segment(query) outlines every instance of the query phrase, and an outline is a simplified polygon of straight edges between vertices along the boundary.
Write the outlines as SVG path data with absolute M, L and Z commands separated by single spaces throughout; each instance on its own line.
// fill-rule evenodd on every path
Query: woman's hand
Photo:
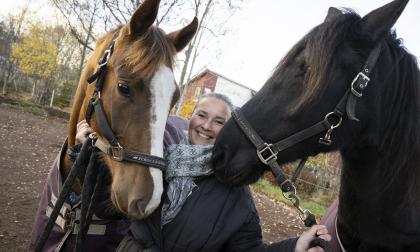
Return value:
M 76 141 L 76 142 L 81 143 L 83 144 L 86 140 L 89 134 L 94 132 L 95 131 L 91 128 L 89 126 L 86 121 L 87 120 L 82 120 L 77 124 Z
M 317 246 L 309 249 L 309 245 L 312 240 L 317 236 L 326 241 L 330 241 L 331 240 L 331 236 L 328 232 L 328 231 L 326 227 L 322 225 L 314 225 L 308 230 L 302 233 L 302 234 L 297 241 L 296 245 L 295 252 L 320 252 L 324 251 L 323 249 Z

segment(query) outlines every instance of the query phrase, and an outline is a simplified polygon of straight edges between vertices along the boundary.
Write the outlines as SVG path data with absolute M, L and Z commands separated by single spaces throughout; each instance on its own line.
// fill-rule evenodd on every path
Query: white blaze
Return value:
M 151 134 L 151 154 L 159 157 L 163 157 L 163 138 L 167 117 L 171 104 L 173 95 L 176 89 L 174 75 L 171 69 L 163 65 L 158 70 L 153 77 L 150 84 L 151 94 L 151 120 L 150 124 Z M 151 213 L 159 206 L 163 189 L 163 182 L 162 171 L 156 168 L 150 167 L 150 172 L 153 179 L 154 188 L 152 196 L 145 210 L 146 215 Z

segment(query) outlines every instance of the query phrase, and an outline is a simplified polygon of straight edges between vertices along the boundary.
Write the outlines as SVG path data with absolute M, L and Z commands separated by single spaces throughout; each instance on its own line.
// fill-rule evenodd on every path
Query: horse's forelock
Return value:
M 141 36 L 136 38 L 132 38 L 128 35 L 126 35 L 119 47 L 115 52 L 116 66 L 118 68 L 123 67 L 128 69 L 132 74 L 139 75 L 144 78 L 150 79 L 159 69 L 162 65 L 166 65 L 172 69 L 176 53 L 175 47 L 166 36 L 164 32 L 160 29 L 155 27 L 150 27 L 146 33 Z
M 318 26 L 313 29 L 300 41 L 293 48 L 285 57 L 279 65 L 277 74 L 281 74 L 282 68 L 287 68 L 294 59 L 302 52 L 304 58 L 306 67 L 310 67 L 310 69 L 307 68 L 305 74 L 303 84 L 302 93 L 296 102 L 293 110 L 298 110 L 299 108 L 313 100 L 315 97 L 319 97 L 326 88 L 326 82 L 328 79 L 329 68 L 332 67 L 331 63 L 336 55 L 338 46 L 352 35 L 348 34 L 355 30 L 350 28 L 356 21 L 361 19 L 361 17 L 355 13 L 348 10 L 346 13 L 333 20 Z

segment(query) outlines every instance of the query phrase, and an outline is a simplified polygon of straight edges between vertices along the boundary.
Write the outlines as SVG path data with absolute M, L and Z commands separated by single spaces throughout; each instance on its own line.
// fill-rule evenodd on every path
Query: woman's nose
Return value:
M 212 126 L 212 124 L 211 120 L 206 120 L 202 125 L 203 128 L 207 130 L 210 130 Z

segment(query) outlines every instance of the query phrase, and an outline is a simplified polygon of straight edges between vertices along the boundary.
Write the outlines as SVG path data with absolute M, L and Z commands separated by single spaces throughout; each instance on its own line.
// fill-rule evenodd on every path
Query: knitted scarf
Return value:
M 197 186 L 194 182 L 194 177 L 205 176 L 212 174 L 213 170 L 211 166 L 211 157 L 213 145 L 193 145 L 189 144 L 187 135 L 180 144 L 169 145 L 165 150 L 165 157 L 167 164 L 165 176 L 165 180 L 168 184 L 166 192 L 166 196 L 162 208 L 162 215 L 161 224 L 162 228 L 166 224 L 172 221 L 182 208 L 187 198 Z

